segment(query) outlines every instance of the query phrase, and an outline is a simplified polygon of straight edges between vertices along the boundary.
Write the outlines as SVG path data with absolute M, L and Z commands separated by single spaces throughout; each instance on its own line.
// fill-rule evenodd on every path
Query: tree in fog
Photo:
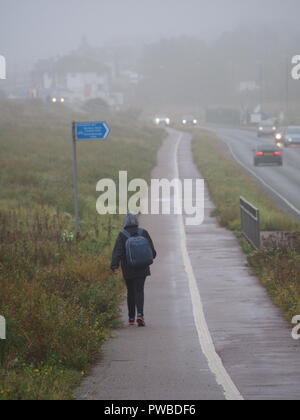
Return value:
M 292 80 L 290 76 L 292 55 L 299 52 L 297 48 L 300 43 L 300 34 L 297 28 L 290 28 L 289 35 L 283 34 L 271 25 L 258 25 L 254 27 L 247 25 L 225 33 L 216 40 L 209 43 L 195 38 L 183 37 L 163 40 L 146 46 L 141 57 L 139 69 L 143 77 L 137 91 L 139 102 L 143 102 L 164 105 L 169 104 L 207 106 L 212 105 L 233 106 L 239 108 L 243 106 L 252 108 L 262 102 L 263 105 L 276 104 L 278 111 L 286 106 L 287 82 L 289 78 L 289 100 L 297 103 L 300 92 L 300 84 Z M 252 82 L 256 89 L 245 93 L 241 92 L 240 87 L 243 82 Z

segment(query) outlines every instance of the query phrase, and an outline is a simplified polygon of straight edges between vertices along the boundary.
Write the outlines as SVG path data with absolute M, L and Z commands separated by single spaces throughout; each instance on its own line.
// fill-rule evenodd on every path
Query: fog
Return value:
M 224 0 L 73 0 L 0 0 L 0 53 L 5 55 L 10 63 L 17 65 L 31 65 L 35 60 L 65 53 L 77 47 L 84 34 L 92 45 L 97 46 L 108 44 L 140 44 L 144 42 L 154 41 L 164 37 L 174 37 L 183 35 L 194 36 L 206 39 L 215 39 L 222 33 L 244 24 L 272 23 L 279 31 L 286 30 L 290 26 L 296 26 L 296 18 L 300 11 L 300 4 L 298 0 Z
M 149 105 L 155 110 L 158 104 L 163 109 L 169 110 L 172 105 L 186 109 L 205 109 L 210 106 L 229 106 L 241 110 L 255 109 L 259 104 L 269 112 L 288 115 L 299 114 L 300 83 L 288 80 L 292 56 L 300 54 L 300 30 L 297 20 L 300 10 L 300 0 L 165 0 L 0 0 L 0 54 L 6 58 L 8 78 L 0 94 L 12 98 L 50 98 L 61 94 L 68 103 L 101 98 L 107 106 L 123 107 L 135 106 L 142 108 Z M 81 73 L 95 73 L 87 79 Z M 73 80 L 76 72 L 77 82 Z

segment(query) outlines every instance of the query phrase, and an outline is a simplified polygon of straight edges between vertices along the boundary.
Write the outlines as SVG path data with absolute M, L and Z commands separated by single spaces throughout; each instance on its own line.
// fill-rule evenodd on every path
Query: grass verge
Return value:
M 241 232 L 239 202 L 239 197 L 243 196 L 261 210 L 261 229 L 267 231 L 280 231 L 295 232 L 299 238 L 300 226 L 289 215 L 279 209 L 258 182 L 250 177 L 247 172 L 236 163 L 220 141 L 213 134 L 202 130 L 194 133 L 193 144 L 193 152 L 195 161 L 201 173 L 207 182 L 211 197 L 216 207 L 214 214 L 218 219 L 221 225 L 234 231 L 241 238 Z M 292 248 L 284 247 L 269 249 L 265 249 L 255 252 L 243 242 L 243 248 L 248 254 L 249 264 L 268 291 L 273 300 L 282 310 L 287 320 L 291 321 L 292 317 L 300 314 L 300 240 L 296 240 Z
M 156 161 L 156 153 L 164 133 L 135 122 L 129 125 L 124 116 L 111 115 L 109 121 L 112 127 L 112 134 L 108 142 L 91 142 L 78 145 L 82 238 L 79 242 L 74 240 L 72 210 L 71 120 L 94 120 L 98 116 L 77 114 L 63 106 L 46 105 L 40 102 L 17 103 L 3 100 L 0 104 L 0 184 L 1 188 L 0 207 L 0 314 L 5 317 L 7 324 L 7 340 L 0 340 L 0 400 L 39 400 L 70 399 L 74 388 L 80 381 L 109 335 L 110 329 L 119 325 L 119 305 L 123 295 L 123 285 L 119 278 L 111 275 L 109 264 L 112 244 L 120 226 L 120 216 L 100 216 L 96 214 L 96 183 L 103 178 L 111 178 L 117 181 L 119 170 L 127 170 L 129 180 L 133 178 L 150 178 L 150 172 Z

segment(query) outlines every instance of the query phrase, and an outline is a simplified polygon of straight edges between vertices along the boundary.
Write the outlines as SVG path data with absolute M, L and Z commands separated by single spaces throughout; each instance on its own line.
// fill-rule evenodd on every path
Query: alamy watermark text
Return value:
M 6 338 L 6 321 L 4 317 L 2 316 L 0 316 L 0 340 L 5 340 Z
M 300 315 L 298 315 L 293 317 L 292 322 L 293 325 L 297 325 L 293 328 L 292 333 L 292 338 L 295 340 L 299 340 L 300 338 Z
M 292 65 L 293 65 L 291 74 L 293 79 L 296 80 L 300 80 L 300 55 L 296 55 L 292 57 Z
M 2 55 L 0 55 L 0 80 L 5 80 L 6 78 L 6 60 L 4 56 Z
M 185 215 L 185 224 L 189 226 L 202 224 L 204 219 L 204 179 L 187 179 L 181 180 L 176 178 L 172 180 L 162 179 L 152 179 L 150 185 L 143 179 L 133 179 L 128 184 L 128 176 L 127 171 L 121 171 L 119 174 L 118 189 L 116 182 L 111 179 L 102 179 L 97 184 L 96 191 L 101 193 L 95 206 L 99 215 L 112 214 L 125 214 L 129 211 L 136 214 L 150 215 Z

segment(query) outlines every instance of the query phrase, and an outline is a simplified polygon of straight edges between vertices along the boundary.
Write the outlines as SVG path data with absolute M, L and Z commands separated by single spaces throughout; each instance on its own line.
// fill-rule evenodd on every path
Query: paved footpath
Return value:
M 147 280 L 145 313 L 148 326 L 144 329 L 125 327 L 113 333 L 113 337 L 103 348 L 101 359 L 77 391 L 75 397 L 84 400 L 176 400 L 300 399 L 300 343 L 291 339 L 291 329 L 259 283 L 251 274 L 246 266 L 246 259 L 232 233 L 220 227 L 210 215 L 213 206 L 206 190 L 205 197 L 205 221 L 201 226 L 187 227 L 183 224 L 184 218 L 180 216 L 143 216 L 142 225 L 149 230 L 154 239 L 159 257 L 152 269 L 152 277 Z M 201 178 L 193 162 L 191 151 L 191 136 L 171 130 L 159 153 L 157 166 L 153 173 L 153 178 Z M 128 321 L 125 305 L 123 311 L 124 322 Z

